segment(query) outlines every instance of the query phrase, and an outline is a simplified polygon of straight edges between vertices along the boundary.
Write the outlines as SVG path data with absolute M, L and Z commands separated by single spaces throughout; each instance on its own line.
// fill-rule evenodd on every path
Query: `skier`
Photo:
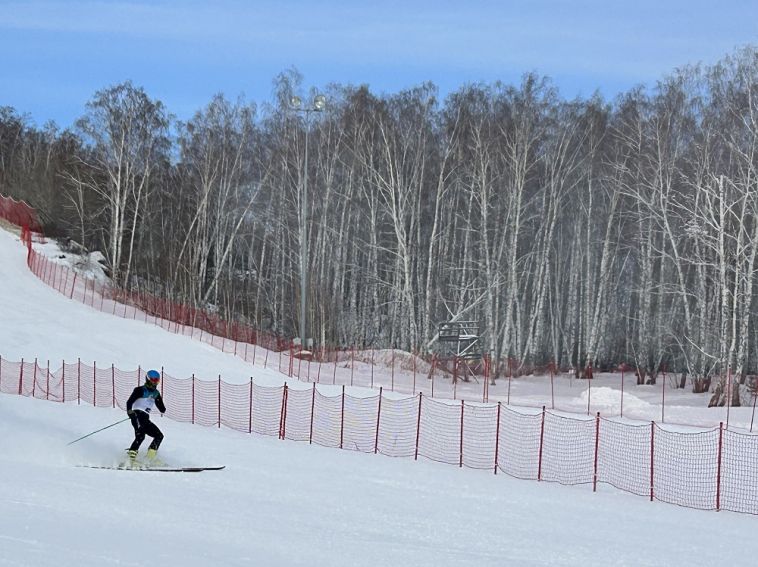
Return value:
M 160 430 L 150 419 L 150 411 L 156 406 L 162 415 L 167 409 L 157 388 L 162 375 L 157 370 L 149 370 L 146 374 L 145 385 L 136 387 L 128 399 L 126 405 L 127 412 L 135 431 L 135 438 L 127 452 L 131 466 L 135 465 L 139 448 L 146 435 L 154 438 L 146 454 L 150 462 L 156 463 L 157 451 L 164 437 Z

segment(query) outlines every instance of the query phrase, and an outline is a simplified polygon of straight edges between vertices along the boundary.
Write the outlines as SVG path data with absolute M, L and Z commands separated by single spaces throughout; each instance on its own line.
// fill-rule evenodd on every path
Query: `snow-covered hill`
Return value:
M 0 310 L 2 321 L 0 328 L 0 354 L 6 359 L 16 361 L 40 358 L 50 360 L 53 366 L 59 366 L 61 361 L 74 362 L 80 357 L 90 362 L 97 361 L 103 366 L 115 365 L 124 370 L 165 367 L 174 376 L 187 377 L 195 373 L 199 377 L 216 378 L 220 373 L 229 381 L 247 381 L 251 375 L 251 365 L 230 354 L 222 354 L 218 350 L 188 338 L 168 333 L 153 325 L 109 315 L 75 302 L 54 291 L 36 277 L 27 267 L 25 251 L 17 236 L 0 228 Z M 273 376 L 281 384 L 282 376 L 275 371 L 261 369 L 256 369 L 256 377 Z

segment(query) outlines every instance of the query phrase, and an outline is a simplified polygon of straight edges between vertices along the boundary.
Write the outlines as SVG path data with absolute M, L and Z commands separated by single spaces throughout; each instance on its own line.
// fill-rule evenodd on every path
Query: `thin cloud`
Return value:
M 327 0 L 224 0 L 213 2 L 195 0 L 115 1 L 99 0 L 0 2 L 0 48 L 5 56 L 0 78 L 0 104 L 9 104 L 47 119 L 51 114 L 27 106 L 28 101 L 52 97 L 49 107 L 59 104 L 54 98 L 57 83 L 74 84 L 89 94 L 102 86 L 129 78 L 165 98 L 167 104 L 204 105 L 209 91 L 243 92 L 258 100 L 271 96 L 271 79 L 284 68 L 297 67 L 311 84 L 365 83 L 384 92 L 395 92 L 429 79 L 449 91 L 466 82 L 516 81 L 527 70 L 553 77 L 568 96 L 600 90 L 613 95 L 638 83 L 652 84 L 674 68 L 697 62 L 713 63 L 738 46 L 758 39 L 758 2 L 723 0 L 717 5 L 705 0 L 638 0 L 633 3 L 620 0 L 430 0 L 375 0 L 371 2 Z

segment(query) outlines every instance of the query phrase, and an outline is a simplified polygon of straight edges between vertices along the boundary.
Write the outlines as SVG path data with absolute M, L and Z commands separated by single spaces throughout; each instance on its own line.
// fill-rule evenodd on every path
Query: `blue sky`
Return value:
M 98 89 L 129 79 L 163 102 L 179 119 L 187 119 L 219 91 L 234 99 L 241 94 L 258 103 L 271 100 L 273 77 L 292 66 L 303 74 L 305 86 L 322 87 L 329 83 L 368 84 L 375 93 L 392 93 L 428 80 L 435 83 L 443 96 L 466 83 L 502 81 L 516 84 L 528 70 L 552 77 L 564 97 L 587 96 L 597 90 L 609 98 L 639 83 L 650 85 L 676 67 L 697 62 L 712 64 L 741 45 L 758 44 L 758 1 L 736 0 L 502 0 L 417 1 L 233 0 L 79 1 L 0 1 L 0 105 L 12 106 L 40 125 L 50 118 L 65 128 L 84 112 L 84 105 Z

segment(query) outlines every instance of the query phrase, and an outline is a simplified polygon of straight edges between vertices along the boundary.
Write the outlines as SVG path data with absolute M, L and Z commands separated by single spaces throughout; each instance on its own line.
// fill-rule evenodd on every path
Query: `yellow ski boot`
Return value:
M 127 454 L 128 458 L 127 466 L 130 468 L 138 468 L 137 461 L 137 459 L 138 451 L 134 450 L 127 450 Z
M 157 457 L 157 449 L 150 448 L 147 452 L 147 459 L 148 467 L 159 467 L 164 465 L 163 461 Z

